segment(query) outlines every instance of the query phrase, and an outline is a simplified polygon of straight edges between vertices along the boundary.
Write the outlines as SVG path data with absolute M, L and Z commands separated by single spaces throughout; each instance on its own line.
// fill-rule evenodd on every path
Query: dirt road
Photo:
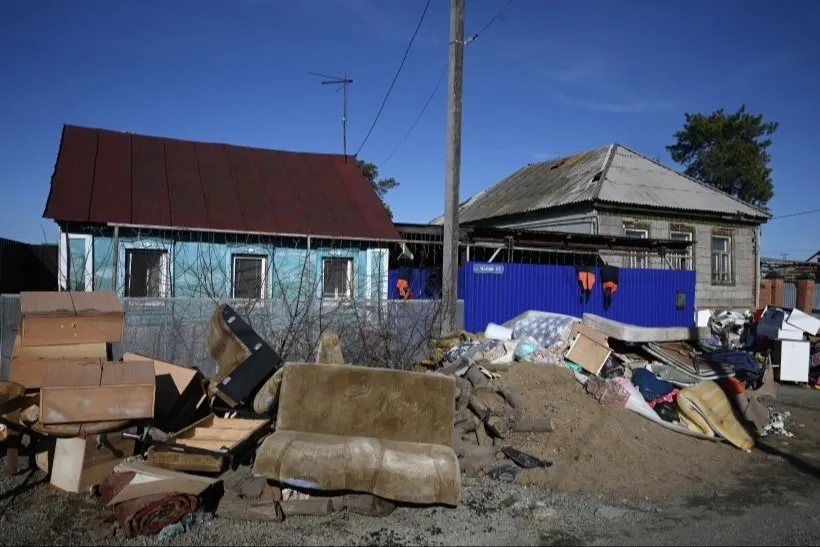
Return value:
M 664 497 L 664 501 L 607 497 L 595 491 L 564 493 L 482 479 L 465 479 L 463 503 L 456 509 L 430 508 L 424 509 L 400 508 L 387 518 L 371 518 L 341 513 L 326 517 L 295 517 L 278 524 L 231 522 L 215 519 L 198 523 L 189 531 L 164 541 L 156 537 L 125 539 L 114 534 L 113 520 L 96 499 L 52 492 L 46 484 L 36 484 L 41 475 L 33 475 L 24 488 L 18 488 L 27 476 L 0 477 L 0 545 L 64 544 L 187 545 L 679 545 L 820 545 L 820 392 L 799 388 L 781 388 L 778 397 L 780 409 L 792 412 L 791 428 L 795 438 L 772 437 L 755 449 L 763 452 L 746 474 L 728 483 L 704 475 L 700 494 L 694 497 Z M 600 473 L 618 473 L 617 461 L 608 469 L 601 469 Z M 687 454 L 677 454 L 681 465 L 685 466 Z M 750 455 L 737 451 L 738 460 Z M 668 489 L 674 493 L 676 486 L 670 482 Z

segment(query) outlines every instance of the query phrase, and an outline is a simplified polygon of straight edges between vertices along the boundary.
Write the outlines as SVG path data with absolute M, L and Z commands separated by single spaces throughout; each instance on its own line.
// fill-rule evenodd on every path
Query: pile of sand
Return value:
M 735 481 L 742 470 L 763 457 L 754 453 L 746 453 L 726 443 L 698 439 L 668 430 L 626 409 L 601 405 L 588 395 L 569 369 L 548 365 L 519 363 L 511 365 L 496 382 L 517 392 L 526 406 L 525 417 L 531 419 L 552 419 L 556 430 L 551 433 L 510 433 L 503 444 L 552 462 L 550 468 L 521 470 L 516 481 L 564 491 L 584 491 L 612 496 L 655 499 L 685 496 L 712 496 L 716 490 Z M 494 409 L 502 408 L 504 403 L 497 394 L 481 390 L 474 395 L 484 404 Z

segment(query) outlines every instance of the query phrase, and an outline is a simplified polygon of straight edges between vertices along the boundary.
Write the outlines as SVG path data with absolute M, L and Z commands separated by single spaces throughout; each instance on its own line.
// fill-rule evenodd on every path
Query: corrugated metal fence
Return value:
M 797 296 L 796 283 L 792 282 L 784 282 L 784 300 L 783 305 L 786 307 L 792 308 L 796 306 L 797 300 Z M 815 287 L 814 296 L 813 310 L 820 310 L 820 285 Z
M 427 348 L 426 344 L 431 334 L 439 331 L 439 302 L 434 300 L 369 302 L 352 304 L 318 300 L 302 311 L 294 311 L 290 306 L 294 303 L 277 300 L 251 301 L 228 301 L 272 346 L 290 360 L 312 359 L 320 333 L 330 330 L 339 334 L 346 359 L 350 362 L 373 363 L 375 351 L 393 366 L 402 366 L 420 359 Z M 127 312 L 123 343 L 113 344 L 113 358 L 118 361 L 123 352 L 135 352 L 159 359 L 197 367 L 208 376 L 213 375 L 217 366 L 206 347 L 209 321 L 217 303 L 212 299 L 180 298 L 159 299 L 123 298 L 123 308 Z M 8 365 L 19 323 L 19 297 L 15 295 L 0 295 L 0 378 L 8 378 Z M 459 302 L 458 321 L 463 324 L 463 306 Z
M 460 295 L 464 300 L 464 323 L 467 331 L 482 331 L 489 322 L 502 323 L 527 310 L 543 310 L 580 317 L 584 313 L 592 313 L 635 325 L 654 327 L 690 326 L 694 323 L 695 285 L 695 273 L 691 271 L 647 269 L 620 269 L 619 286 L 608 309 L 604 309 L 603 293 L 599 274 L 589 301 L 583 304 L 575 267 L 567 266 L 494 263 L 467 263 L 460 269 Z

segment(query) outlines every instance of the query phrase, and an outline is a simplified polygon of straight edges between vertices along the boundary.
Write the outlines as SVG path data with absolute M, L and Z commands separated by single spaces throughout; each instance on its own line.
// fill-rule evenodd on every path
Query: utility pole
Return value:
M 441 329 L 443 336 L 455 332 L 457 316 L 457 292 L 460 232 L 459 225 L 459 197 L 461 154 L 462 108 L 463 57 L 464 43 L 464 0 L 451 0 L 448 89 L 447 138 L 445 184 L 445 198 L 443 232 L 442 324 Z
M 343 114 L 342 118 L 343 140 L 343 153 L 345 158 L 345 162 L 347 162 L 347 147 L 346 149 L 347 140 L 346 136 L 347 132 L 347 116 L 348 94 L 348 85 L 354 82 L 353 80 L 348 78 L 346 74 L 342 77 L 331 76 L 319 73 L 312 72 L 308 72 L 308 74 L 324 78 L 327 79 L 321 82 L 322 85 L 335 84 L 340 84 L 341 87 L 336 89 L 337 93 L 341 89 L 343 92 Z

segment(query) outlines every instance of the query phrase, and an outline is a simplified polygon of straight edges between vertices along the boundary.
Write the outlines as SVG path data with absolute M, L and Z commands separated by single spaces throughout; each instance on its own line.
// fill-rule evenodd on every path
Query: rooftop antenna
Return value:
M 309 75 L 325 78 L 321 83 L 322 85 L 337 84 L 341 86 L 335 91 L 343 90 L 343 114 L 342 118 L 343 138 L 343 152 L 345 160 L 347 164 L 347 147 L 346 149 L 347 140 L 346 136 L 347 120 L 348 85 L 354 82 L 353 80 L 348 78 L 346 73 L 341 77 L 331 76 L 324 74 L 313 72 L 308 72 Z

